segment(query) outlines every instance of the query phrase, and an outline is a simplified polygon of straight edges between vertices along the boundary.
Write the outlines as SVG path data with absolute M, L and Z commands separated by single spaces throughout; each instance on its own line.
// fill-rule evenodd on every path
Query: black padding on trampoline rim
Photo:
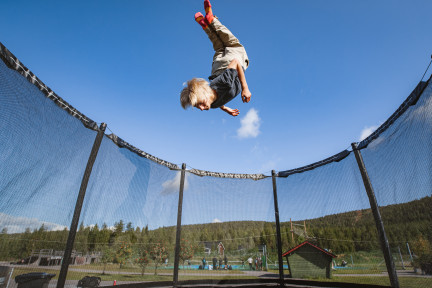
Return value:
M 19 73 L 35 86 L 58 106 L 65 111 L 82 122 L 84 126 L 95 131 L 98 131 L 98 126 L 96 122 L 86 116 L 71 105 L 66 101 L 59 96 L 46 85 L 33 73 L 12 53 L 0 42 L 0 57 L 3 61 L 9 68 L 14 70 Z
M 270 287 L 264 284 L 274 284 L 276 288 L 279 283 L 279 279 L 275 278 L 273 279 L 233 279 L 229 280 L 227 279 L 219 280 L 215 279 L 199 280 L 191 280 L 179 281 L 176 287 L 192 287 L 197 288 L 204 287 L 202 288 L 217 287 L 225 288 L 232 287 L 251 287 L 252 283 L 253 287 Z M 301 285 L 313 287 L 326 287 L 349 288 L 389 288 L 389 286 L 365 284 L 361 284 L 338 282 L 325 282 L 309 280 L 291 279 L 285 279 L 284 281 L 285 287 L 291 287 L 288 285 Z M 103 286 L 106 287 L 138 288 L 145 287 L 173 287 L 173 281 L 162 281 L 160 282 L 149 282 L 125 284 L 118 284 L 115 286 Z M 262 286 L 258 284 L 263 284 Z M 234 285 L 236 286 L 229 286 Z
M 348 156 L 351 152 L 347 150 L 345 150 L 341 152 L 325 159 L 308 165 L 302 167 L 284 171 L 278 172 L 278 177 L 287 177 L 291 175 L 308 171 L 333 162 L 338 162 L 342 160 Z
M 431 77 L 427 82 L 421 81 L 414 89 L 406 99 L 390 117 L 377 129 L 370 135 L 365 139 L 358 144 L 358 150 L 363 149 L 367 147 L 372 141 L 379 137 L 379 135 L 389 128 L 410 106 L 414 106 L 417 102 L 424 90 L 427 86 L 428 82 L 432 80 L 432 74 Z

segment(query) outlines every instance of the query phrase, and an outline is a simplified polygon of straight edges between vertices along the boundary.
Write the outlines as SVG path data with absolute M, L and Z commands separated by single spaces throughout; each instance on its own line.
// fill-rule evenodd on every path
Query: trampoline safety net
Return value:
M 371 287 L 375 285 L 399 287 L 432 287 L 432 81 L 421 82 L 396 112 L 374 133 L 362 142 L 353 144 L 353 148 L 308 166 L 267 175 L 217 173 L 182 167 L 145 153 L 113 134 L 107 136 L 102 128 L 53 92 L 0 43 L 0 280 L 15 288 L 21 275 L 31 272 L 55 274 L 53 278 L 43 278 L 53 287 L 95 287 L 129 283 L 144 287 L 148 285 L 174 286 L 193 282 L 207 284 L 222 282 L 251 283 L 305 283 L 311 286 L 331 282 L 343 287 Z

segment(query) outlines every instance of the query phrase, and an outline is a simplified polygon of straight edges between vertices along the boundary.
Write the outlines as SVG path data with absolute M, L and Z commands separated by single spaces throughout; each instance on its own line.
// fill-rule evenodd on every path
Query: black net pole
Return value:
M 104 135 L 105 130 L 107 125 L 105 123 L 101 123 L 90 154 L 84 174 L 82 180 L 72 220 L 65 250 L 63 258 L 60 272 L 57 284 L 57 288 L 64 288 L 68 269 L 70 263 L 71 255 L 78 225 L 81 211 L 88 183 L 92 170 L 95 161 Z
M 275 215 L 276 227 L 276 231 L 277 235 L 276 235 L 278 255 L 279 269 L 279 277 L 280 287 L 284 287 L 284 279 L 283 266 L 282 249 L 281 232 L 280 230 L 279 213 L 277 195 L 276 174 L 274 170 L 272 170 L 272 177 L 273 189 L 274 203 Z
M 365 166 L 360 150 L 357 149 L 357 144 L 352 142 L 352 148 L 355 155 L 364 184 L 367 193 L 378 232 L 381 248 L 383 252 L 386 264 L 387 270 L 389 275 L 391 286 L 395 288 L 399 288 L 399 284 L 394 262 L 392 257 L 388 240 L 385 231 L 383 222 L 380 213 L 373 188 Z
M 182 206 L 183 200 L 183 196 L 185 177 L 185 173 L 186 165 L 184 162 L 182 165 L 180 184 L 178 207 L 177 226 L 176 235 L 175 254 L 174 265 L 173 282 L 173 286 L 176 287 L 178 283 L 178 273 L 179 267 L 180 253 L 181 231 Z

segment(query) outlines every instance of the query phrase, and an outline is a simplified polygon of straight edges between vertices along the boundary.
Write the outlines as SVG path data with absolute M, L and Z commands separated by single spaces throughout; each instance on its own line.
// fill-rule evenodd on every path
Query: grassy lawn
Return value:
M 335 271 L 332 271 L 333 275 L 338 276 L 336 275 L 353 274 L 380 274 L 385 271 L 375 269 L 339 269 Z
M 174 278 L 170 275 L 153 275 L 153 273 L 150 275 L 145 274 L 143 277 L 141 274 L 119 274 L 115 273 L 107 274 L 87 272 L 81 272 L 73 271 L 69 270 L 67 276 L 67 280 L 77 280 L 77 281 L 81 279 L 85 276 L 96 276 L 100 277 L 104 281 L 111 281 L 115 280 L 120 281 L 170 281 Z M 58 270 L 47 269 L 23 268 L 15 268 L 12 276 L 13 278 L 18 275 L 33 272 L 45 272 L 51 274 L 55 274 L 57 275 L 51 279 L 58 279 L 60 271 Z
M 125 281 L 137 282 L 160 281 L 173 281 L 172 270 L 158 269 L 158 274 L 163 273 L 170 272 L 171 275 L 154 275 L 154 269 L 146 269 L 146 274 L 141 276 L 139 269 L 121 269 L 122 273 L 131 270 L 138 274 L 121 274 L 112 271 L 106 274 L 102 274 L 102 269 L 95 269 L 98 265 L 87 265 L 76 267 L 71 266 L 71 268 L 94 270 L 99 272 L 82 272 L 69 270 L 66 280 L 75 280 L 77 281 L 85 276 L 95 276 L 100 277 L 102 281 L 112 281 L 117 280 L 118 282 Z M 328 282 L 338 282 L 362 284 L 373 284 L 391 286 L 388 277 L 380 276 L 362 276 L 362 274 L 371 274 L 380 273 L 381 271 L 373 269 L 369 270 L 343 270 L 344 274 L 358 274 L 358 276 L 341 276 L 335 275 L 330 279 L 313 278 L 309 280 Z M 180 270 L 179 280 L 219 279 L 253 279 L 258 277 L 252 275 L 242 276 L 230 275 L 233 273 L 241 274 L 241 271 L 235 270 L 228 271 L 222 270 L 217 271 L 187 270 Z M 432 287 L 432 278 L 410 277 L 399 277 L 400 288 L 427 288 Z M 52 279 L 58 279 L 59 270 L 30 267 L 14 267 L 13 278 L 18 275 L 33 272 L 45 272 L 57 275 Z M 277 270 L 270 270 L 268 273 L 278 274 Z M 110 268 L 118 268 L 117 264 Z M 336 271 L 338 275 L 343 271 Z M 284 271 L 286 276 L 288 271 Z
M 247 270 L 208 270 L 186 269 L 182 269 L 182 265 L 180 268 L 179 273 L 184 274 L 212 273 L 217 272 L 217 273 L 234 274 L 239 274 Z M 106 272 L 111 273 L 119 272 L 124 273 L 124 272 L 137 273 L 141 273 L 141 268 L 137 267 L 125 266 L 120 269 L 118 264 L 108 264 L 105 269 Z M 104 270 L 104 266 L 101 264 L 90 264 L 86 265 L 74 266 L 69 266 L 69 269 L 78 269 L 98 271 L 102 272 Z M 160 266 L 158 269 L 158 273 L 164 273 L 164 274 L 168 273 L 173 274 L 173 266 L 169 267 Z M 151 265 L 148 265 L 145 270 L 145 273 L 154 273 L 155 267 Z
M 135 274 L 122 274 L 112 271 L 108 273 L 102 274 L 102 269 L 98 272 L 85 272 L 69 270 L 67 276 L 67 280 L 79 280 L 86 276 L 95 276 L 100 277 L 102 281 L 111 281 L 115 280 L 120 281 L 135 281 L 139 282 L 144 281 L 173 281 L 172 270 L 164 270 L 158 269 L 158 275 L 154 275 L 154 266 L 153 269 L 146 269 L 144 277 L 143 275 L 142 277 L 140 271 L 134 271 Z M 213 278 L 224 279 L 234 278 L 235 279 L 246 279 L 257 278 L 253 276 L 231 276 L 229 275 L 237 271 L 225 271 L 224 270 L 216 271 L 186 270 L 180 270 L 179 280 L 193 280 Z M 13 278 L 18 275 L 34 272 L 43 272 L 57 275 L 51 279 L 58 279 L 60 271 L 58 270 L 29 267 L 18 267 L 20 268 L 15 268 L 12 276 Z M 92 265 L 88 265 L 87 270 L 96 270 L 98 269 L 93 269 Z M 171 275 L 159 275 L 167 272 Z M 122 269 L 121 272 L 132 272 Z M 86 269 L 80 266 L 79 269 Z
M 355 276 L 339 277 L 335 276 L 331 279 L 320 279 L 316 281 L 335 282 L 340 282 L 362 284 L 366 284 L 385 285 L 390 286 L 390 282 L 388 277 L 367 277 Z M 399 283 L 401 288 L 427 288 L 432 287 L 432 278 L 408 277 L 399 277 Z

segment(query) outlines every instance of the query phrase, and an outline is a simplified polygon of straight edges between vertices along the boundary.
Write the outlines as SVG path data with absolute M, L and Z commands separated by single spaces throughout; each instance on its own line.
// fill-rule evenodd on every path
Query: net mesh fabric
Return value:
M 94 122 L 59 98 L 53 99 L 39 87 L 47 87 L 42 83 L 36 84 L 32 73 L 25 72 L 6 61 L 4 46 L 0 45 L 0 153 L 0 261 L 15 268 L 21 273 L 39 271 L 46 266 L 58 274 L 78 193 L 96 134 Z M 77 268 L 87 276 L 102 277 L 101 286 L 111 286 L 117 274 L 132 282 L 155 281 L 172 281 L 175 255 L 176 229 L 181 173 L 176 165 L 147 154 L 113 134 L 103 137 L 88 185 L 80 217 L 67 279 L 72 286 L 84 275 L 75 273 Z M 354 154 L 344 151 L 317 164 L 279 173 L 276 182 L 282 243 L 281 252 L 292 251 L 283 261 L 284 273 L 293 277 L 323 280 L 322 272 L 312 260 L 306 274 L 299 272 L 296 254 L 305 240 L 314 246 L 310 255 L 332 255 L 329 261 L 334 281 L 389 285 L 388 277 L 382 277 L 386 266 L 377 235 L 376 224 Z M 278 258 L 272 178 L 261 174 L 241 174 L 219 173 L 192 169 L 185 172 L 180 241 L 180 280 L 198 279 L 209 282 L 213 279 L 278 278 Z M 361 148 L 366 168 L 374 189 L 395 263 L 403 283 L 406 272 L 424 268 L 421 264 L 430 251 L 432 241 L 431 164 L 432 89 L 430 81 L 417 102 L 397 115 L 388 126 Z M 416 287 L 428 287 L 427 278 Z M 346 277 L 353 272 L 357 277 Z
M 99 277 L 102 271 L 111 275 L 119 271 L 124 275 L 138 275 L 142 273 L 155 274 L 172 274 L 174 258 L 175 232 L 175 227 L 177 219 L 179 176 L 179 171 L 171 170 L 148 159 L 142 157 L 126 149 L 117 147 L 109 138 L 105 137 L 99 151 L 88 187 L 80 219 L 81 223 L 74 246 L 77 251 L 88 251 L 89 258 L 93 258 L 102 270 L 88 275 Z M 159 280 L 171 280 L 172 276 L 160 276 Z M 159 258 L 157 262 L 155 249 L 159 249 Z M 109 282 L 101 285 L 113 285 Z
M 275 243 L 274 214 L 274 208 L 271 178 L 261 180 L 241 179 L 231 179 L 211 177 L 200 177 L 190 173 L 186 173 L 184 196 L 182 214 L 182 245 L 194 247 L 189 259 L 182 257 L 189 266 L 185 266 L 185 269 L 196 269 L 208 277 L 217 277 L 240 278 L 245 277 L 241 271 L 250 270 L 248 258 L 261 259 L 261 266 L 252 268 L 262 270 L 267 264 L 265 257 L 274 259 L 277 252 Z M 227 274 L 226 270 L 238 271 L 238 273 Z M 186 275 L 180 275 L 180 279 L 186 279 Z M 263 250 L 263 245 L 267 246 L 267 251 Z
M 306 172 L 291 175 L 286 178 L 278 178 L 277 181 L 283 252 L 294 250 L 306 241 L 338 256 L 337 258 L 329 258 L 331 265 L 330 273 L 336 274 L 343 269 L 353 268 L 374 270 L 377 266 L 381 265 L 381 270 L 386 270 L 383 256 L 379 249 L 379 244 L 369 203 L 354 155 L 350 155 L 338 162 L 331 163 Z M 326 277 L 326 271 L 314 269 L 310 267 L 296 267 L 296 255 L 291 254 L 283 260 L 289 262 L 293 266 L 284 273 L 292 273 L 292 277 L 305 277 L 304 274 L 318 277 Z M 324 254 L 317 249 L 305 252 L 311 257 L 317 254 Z M 387 284 L 386 279 L 376 279 L 377 284 Z M 370 258 L 365 262 L 365 256 Z M 343 264 L 342 261 L 350 264 Z
M 411 267 L 412 263 L 419 268 L 419 260 L 427 254 L 426 250 L 431 251 L 432 235 L 432 188 L 432 176 L 430 172 L 432 168 L 432 157 L 430 152 L 432 145 L 432 86 L 429 82 L 416 105 L 412 106 L 385 131 L 365 148 L 361 150 L 368 173 L 376 196 L 377 202 L 381 209 L 384 226 L 388 238 L 391 251 L 396 262 L 396 266 L 400 269 Z
M 0 252 L 3 260 L 24 261 L 41 261 L 40 250 L 44 249 L 48 256 L 41 260 L 47 262 L 50 256 L 57 256 L 56 251 L 64 250 L 68 233 L 65 229 L 69 227 L 82 178 L 96 133 L 84 127 L 77 119 L 70 117 L 17 72 L 8 68 L 0 61 L 0 175 L 0 226 L 2 230 L 2 248 Z

